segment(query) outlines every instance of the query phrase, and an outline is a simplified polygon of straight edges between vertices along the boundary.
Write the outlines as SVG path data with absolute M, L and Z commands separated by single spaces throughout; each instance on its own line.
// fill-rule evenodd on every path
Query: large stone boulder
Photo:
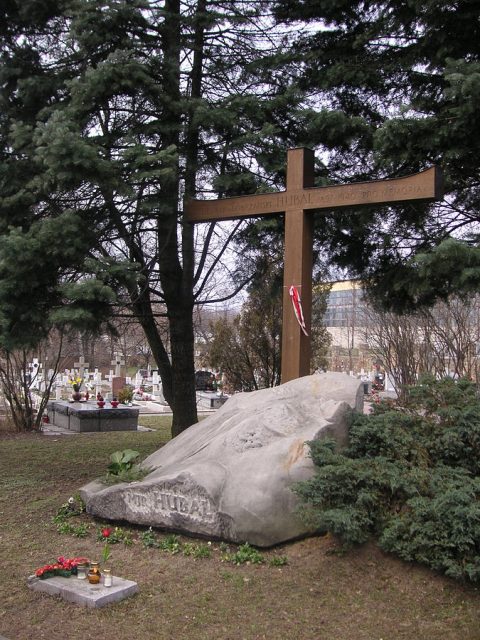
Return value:
M 309 478 L 314 470 L 305 442 L 319 438 L 334 437 L 341 446 L 346 443 L 348 417 L 352 409 L 363 410 L 363 383 L 342 373 L 324 373 L 300 378 L 277 387 L 233 396 L 214 414 L 183 432 L 142 463 L 153 471 L 139 482 L 106 486 L 96 481 L 80 490 L 89 513 L 105 519 L 124 521 L 241 543 L 246 541 L 257 546 L 270 546 L 311 533 L 295 512 L 298 502 L 291 488 L 294 483 Z

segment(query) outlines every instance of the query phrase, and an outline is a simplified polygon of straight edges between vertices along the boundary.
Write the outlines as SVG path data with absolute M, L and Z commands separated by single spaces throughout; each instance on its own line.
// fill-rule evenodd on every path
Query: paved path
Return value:
M 144 401 L 140 402 L 135 402 L 134 406 L 137 407 L 138 406 L 140 410 L 140 415 L 149 414 L 147 415 L 157 414 L 172 415 L 172 411 L 168 405 L 164 405 L 158 402 L 148 401 Z

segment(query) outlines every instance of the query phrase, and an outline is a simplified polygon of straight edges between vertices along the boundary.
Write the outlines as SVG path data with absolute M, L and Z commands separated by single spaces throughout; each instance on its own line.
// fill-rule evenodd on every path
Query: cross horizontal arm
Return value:
M 269 214 L 280 214 L 286 210 L 278 204 L 278 198 L 281 194 L 287 192 L 276 192 L 271 194 L 261 194 L 250 196 L 244 196 L 214 200 L 191 200 L 185 203 L 185 213 L 187 222 L 201 222 L 227 220 L 245 217 L 252 217 Z
M 427 201 L 439 199 L 442 195 L 440 170 L 436 167 L 431 168 L 410 176 L 399 178 L 312 188 L 308 188 L 215 200 L 191 200 L 186 203 L 185 208 L 186 219 L 191 223 L 240 218 L 282 213 L 289 210 L 332 209 L 379 204 L 392 204 L 410 201 Z

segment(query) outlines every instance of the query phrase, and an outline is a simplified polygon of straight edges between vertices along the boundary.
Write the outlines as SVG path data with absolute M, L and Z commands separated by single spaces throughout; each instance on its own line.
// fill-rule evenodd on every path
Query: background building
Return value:
M 366 374 L 376 368 L 367 344 L 365 342 L 365 328 L 364 324 L 365 308 L 364 297 L 360 280 L 345 280 L 333 282 L 328 298 L 327 308 L 324 318 L 324 324 L 332 337 L 332 341 L 329 354 L 329 369 L 335 371 L 344 371 L 359 374 Z

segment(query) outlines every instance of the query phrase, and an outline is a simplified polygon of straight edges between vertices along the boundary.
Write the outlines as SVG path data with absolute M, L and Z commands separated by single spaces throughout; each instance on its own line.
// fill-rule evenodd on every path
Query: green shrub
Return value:
M 357 415 L 350 428 L 349 447 L 340 453 L 336 453 L 334 441 L 317 441 L 309 443 L 316 472 L 311 480 L 298 484 L 295 489 L 301 499 L 301 515 L 311 525 L 324 532 L 329 531 L 339 536 L 346 545 L 361 543 L 371 538 L 376 538 L 383 549 L 397 554 L 405 560 L 421 562 L 452 577 L 480 581 L 480 419 L 480 404 L 475 386 L 470 381 L 446 379 L 438 381 L 424 377 L 416 387 L 410 389 L 407 400 L 401 407 L 384 403 L 375 408 L 372 416 Z
M 435 473 L 432 483 L 435 487 L 435 494 L 415 497 L 409 500 L 403 513 L 398 517 L 392 518 L 381 534 L 380 544 L 383 549 L 396 553 L 405 560 L 421 562 L 454 578 L 460 579 L 465 578 L 476 582 L 480 581 L 480 505 L 478 501 L 480 496 L 480 479 L 466 476 L 456 478 L 436 477 Z

